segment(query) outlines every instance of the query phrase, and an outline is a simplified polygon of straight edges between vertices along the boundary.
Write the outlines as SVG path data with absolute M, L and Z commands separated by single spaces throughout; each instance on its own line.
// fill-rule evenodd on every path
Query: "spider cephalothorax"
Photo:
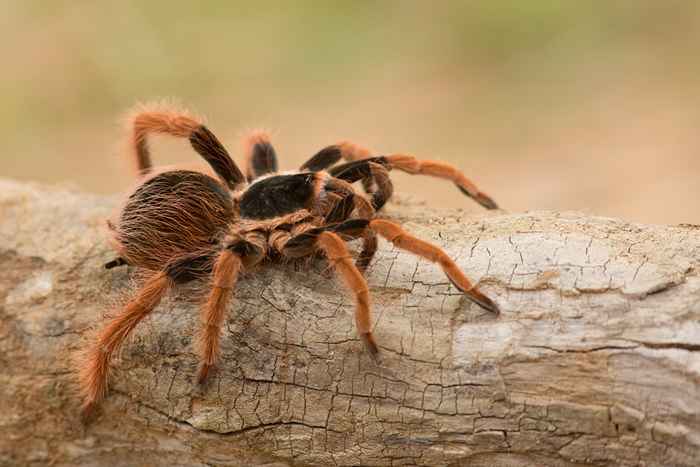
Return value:
M 326 147 L 313 156 L 295 173 L 277 174 L 277 156 L 266 134 L 256 133 L 247 139 L 245 174 L 241 172 L 217 138 L 196 118 L 187 113 L 164 109 L 143 108 L 132 119 L 132 146 L 141 182 L 125 202 L 117 219 L 109 224 L 118 258 L 106 264 L 107 268 L 128 264 L 149 272 L 145 282 L 135 295 L 98 334 L 88 349 L 86 361 L 80 370 L 80 383 L 84 399 L 84 413 L 88 414 L 105 395 L 111 357 L 138 323 L 156 307 L 167 291 L 175 285 L 199 279 L 209 280 L 211 290 L 202 308 L 198 350 L 201 360 L 198 381 L 203 382 L 217 362 L 221 329 L 239 274 L 261 262 L 307 257 L 320 252 L 326 257 L 354 297 L 356 305 L 356 324 L 360 337 L 373 356 L 379 352 L 370 328 L 370 294 L 363 272 L 377 251 L 377 233 L 398 247 L 438 264 L 452 283 L 470 299 L 487 310 L 498 312 L 496 305 L 477 290 L 444 251 L 407 233 L 396 223 L 376 218 L 375 214 L 392 195 L 393 186 L 388 174 L 393 168 L 413 174 L 431 175 L 453 181 L 461 191 L 489 209 L 496 208 L 496 204 L 454 167 L 440 162 L 418 160 L 411 155 L 398 154 L 374 157 L 365 149 L 347 142 Z M 193 147 L 210 165 L 217 178 L 199 172 L 184 170 L 153 171 L 147 143 L 148 133 L 160 133 L 187 138 Z M 354 261 L 345 243 L 349 239 L 362 239 L 362 249 Z M 361 180 L 368 195 L 358 193 L 351 184 Z M 349 162 L 335 166 L 342 158 Z

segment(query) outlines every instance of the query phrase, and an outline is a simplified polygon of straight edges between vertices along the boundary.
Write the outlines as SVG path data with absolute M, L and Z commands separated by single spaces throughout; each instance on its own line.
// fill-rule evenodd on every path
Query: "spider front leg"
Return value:
M 355 313 L 355 320 L 358 333 L 373 358 L 377 356 L 378 348 L 372 334 L 371 329 L 370 295 L 368 285 L 363 275 L 353 262 L 352 257 L 343 240 L 335 233 L 327 231 L 321 233 L 318 238 L 318 246 L 324 253 L 329 262 L 334 268 L 336 272 L 342 279 L 346 287 L 354 296 L 356 308 Z
M 366 149 L 348 142 L 340 142 L 340 143 L 326 147 L 322 149 L 303 164 L 299 169 L 303 171 L 319 171 L 328 169 L 341 159 L 352 161 L 369 158 L 371 153 Z M 361 178 L 366 192 L 370 193 L 372 189 L 372 178 L 368 176 L 367 178 Z
M 371 204 L 375 210 L 381 209 L 393 194 L 393 184 L 389 176 L 388 169 L 382 163 L 381 157 L 380 158 L 366 159 L 348 163 L 333 168 L 330 172 L 332 176 L 350 183 L 362 180 L 365 191 L 371 196 Z
M 467 298 L 488 311 L 499 313 L 499 308 L 493 301 L 481 293 L 470 281 L 454 262 L 441 248 L 419 239 L 408 233 L 399 225 L 383 219 L 376 219 L 369 222 L 369 228 L 375 231 L 399 248 L 408 251 L 437 264 L 441 267 L 453 285 L 465 294 Z
M 372 170 L 368 167 L 372 164 L 378 164 L 389 170 L 396 169 L 414 175 L 426 175 L 444 179 L 451 181 L 459 188 L 461 192 L 470 197 L 487 209 L 498 209 L 497 205 L 493 199 L 483 192 L 457 168 L 447 163 L 431 160 L 420 160 L 411 155 L 403 154 L 397 154 L 375 157 L 369 157 L 369 150 L 348 142 L 337 144 L 343 158 L 352 162 L 333 167 L 330 171 L 332 176 L 353 182 L 361 179 L 368 194 L 383 190 L 380 185 L 375 189 L 374 184 L 381 185 L 376 178 L 376 169 Z
M 366 281 L 362 273 L 354 263 L 351 255 L 345 243 L 339 234 L 343 234 L 352 237 L 361 235 L 368 225 L 368 221 L 364 219 L 351 219 L 336 225 L 313 228 L 295 236 L 278 240 L 278 248 L 281 254 L 288 258 L 296 258 L 309 255 L 318 250 L 323 252 L 336 273 L 340 276 L 348 291 L 352 293 L 355 301 L 355 322 L 360 337 L 373 358 L 378 355 L 378 348 L 371 332 L 371 310 L 369 289 Z
M 324 218 L 326 223 L 332 224 L 348 220 L 355 209 L 361 217 L 368 220 L 374 217 L 375 213 L 375 209 L 372 202 L 369 202 L 362 194 L 357 194 L 350 183 L 339 179 L 331 178 L 326 183 L 325 188 L 327 200 L 335 197 L 333 205 Z M 375 232 L 370 229 L 366 229 L 362 234 L 363 246 L 358 258 L 355 263 L 359 270 L 364 273 L 377 251 L 378 243 Z

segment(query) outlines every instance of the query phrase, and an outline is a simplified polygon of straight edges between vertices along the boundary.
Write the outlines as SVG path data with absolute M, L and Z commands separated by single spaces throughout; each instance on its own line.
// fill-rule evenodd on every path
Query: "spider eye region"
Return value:
M 315 175 L 311 172 L 286 175 L 277 175 L 262 179 L 252 184 L 243 194 L 240 201 L 241 217 L 253 219 L 266 219 L 288 214 L 306 207 L 310 198 L 313 196 Z

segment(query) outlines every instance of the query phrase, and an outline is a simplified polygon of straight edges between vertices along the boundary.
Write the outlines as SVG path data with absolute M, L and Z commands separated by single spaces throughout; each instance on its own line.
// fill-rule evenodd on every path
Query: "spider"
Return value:
M 210 291 L 201 308 L 201 328 L 196 345 L 200 359 L 197 382 L 203 384 L 219 359 L 221 330 L 239 276 L 261 262 L 272 263 L 323 254 L 354 298 L 356 328 L 370 355 L 375 357 L 379 351 L 371 330 L 369 289 L 363 274 L 377 250 L 377 234 L 399 248 L 438 264 L 455 287 L 484 309 L 497 313 L 497 305 L 477 289 L 442 249 L 413 236 L 396 223 L 374 216 L 392 196 L 393 186 L 388 172 L 395 169 L 412 174 L 428 175 L 453 181 L 462 192 L 488 209 L 496 209 L 496 204 L 455 168 L 442 162 L 423 160 L 404 154 L 372 156 L 369 151 L 350 142 L 343 142 L 323 148 L 294 172 L 279 173 L 276 153 L 267 134 L 257 131 L 245 139 L 245 175 L 213 133 L 194 114 L 165 107 L 147 106 L 139 109 L 131 119 L 131 151 L 140 175 L 139 184 L 125 201 L 115 222 L 107 222 L 118 257 L 104 265 L 107 269 L 129 264 L 147 272 L 143 285 L 96 335 L 87 347 L 84 361 L 79 370 L 83 416 L 89 416 L 106 394 L 111 358 L 134 328 L 154 310 L 166 293 L 176 285 L 203 279 L 209 281 Z M 154 171 L 147 142 L 149 134 L 164 134 L 188 139 L 192 147 L 211 166 L 214 177 L 202 172 L 177 169 Z M 362 240 L 362 248 L 354 262 L 345 242 L 354 239 Z M 366 194 L 358 193 L 351 184 L 363 182 Z

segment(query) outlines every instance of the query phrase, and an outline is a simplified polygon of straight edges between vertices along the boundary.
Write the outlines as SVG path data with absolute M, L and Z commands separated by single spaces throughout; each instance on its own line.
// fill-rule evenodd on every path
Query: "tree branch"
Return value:
M 270 265 L 242 277 L 224 331 L 221 369 L 202 390 L 194 382 L 198 362 L 192 345 L 198 319 L 197 306 L 206 283 L 179 288 L 139 327 L 121 354 L 101 415 L 89 427 L 81 427 L 72 356 L 84 345 L 84 335 L 132 289 L 136 271 L 125 268 L 107 271 L 101 265 L 113 257 L 102 226 L 117 200 L 66 190 L 0 180 L 0 462 L 4 465 L 136 465 L 512 465 L 696 465 L 700 449 L 700 227 L 643 226 L 575 213 L 543 212 L 472 217 L 461 211 L 437 211 L 412 203 L 400 203 L 386 213 L 418 236 L 439 243 L 502 309 L 500 317 L 484 312 L 456 291 L 437 267 L 383 244 L 367 275 L 374 302 L 374 331 L 382 354 L 378 365 L 367 355 L 354 330 L 352 303 L 319 260 L 306 267 Z

